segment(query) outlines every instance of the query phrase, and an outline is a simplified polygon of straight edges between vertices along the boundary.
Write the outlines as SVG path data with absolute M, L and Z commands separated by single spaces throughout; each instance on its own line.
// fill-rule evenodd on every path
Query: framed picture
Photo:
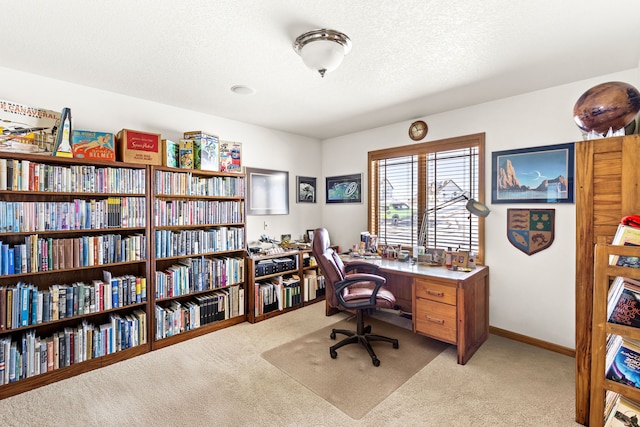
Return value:
M 326 177 L 326 203 L 362 203 L 362 174 L 352 174 L 350 175 L 346 175 L 330 177 Z
M 492 152 L 492 203 L 573 203 L 574 194 L 574 143 L 529 148 Z
M 297 184 L 297 203 L 316 203 L 316 177 L 310 177 L 296 176 Z
M 252 168 L 246 167 L 247 187 L 247 215 L 264 215 L 289 214 L 288 180 L 288 172 L 263 169 Z
M 314 229 L 310 229 L 306 230 L 307 237 L 307 241 L 310 242 L 312 242 L 313 241 Z

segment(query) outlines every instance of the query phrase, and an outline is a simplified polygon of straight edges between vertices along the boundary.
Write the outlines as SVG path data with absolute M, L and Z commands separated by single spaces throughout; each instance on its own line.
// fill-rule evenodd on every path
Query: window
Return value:
M 369 152 L 369 230 L 377 235 L 381 244 L 409 247 L 420 245 L 437 248 L 458 248 L 475 252 L 479 262 L 483 262 L 483 231 L 484 219 L 471 215 L 465 208 L 468 198 L 484 201 L 484 133 L 432 142 L 416 144 Z

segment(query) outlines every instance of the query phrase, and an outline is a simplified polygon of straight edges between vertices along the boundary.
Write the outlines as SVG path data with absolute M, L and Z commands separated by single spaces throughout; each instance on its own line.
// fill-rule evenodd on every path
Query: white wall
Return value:
M 254 240 L 264 233 L 276 238 L 288 232 L 296 239 L 307 230 L 323 225 L 329 229 L 334 243 L 346 248 L 358 241 L 360 232 L 367 229 L 367 194 L 362 204 L 328 205 L 324 203 L 324 177 L 355 173 L 363 173 L 363 188 L 367 188 L 367 151 L 408 144 L 407 128 L 415 117 L 403 122 L 321 142 L 316 140 L 221 118 L 1 68 L 0 79 L 4 82 L 2 99 L 58 111 L 64 106 L 72 109 L 74 128 L 113 132 L 126 128 L 159 133 L 169 139 L 178 139 L 184 130 L 209 130 L 224 139 L 243 142 L 244 166 L 289 171 L 290 215 L 250 216 L 247 220 L 248 240 Z M 486 262 L 491 268 L 490 325 L 574 349 L 575 322 L 574 291 L 575 249 L 575 205 L 557 204 L 548 206 L 556 209 L 556 238 L 550 249 L 528 256 L 515 249 L 506 239 L 506 210 L 510 207 L 533 207 L 537 205 L 490 205 L 492 212 L 486 220 Z M 627 71 L 423 118 L 429 125 L 428 141 L 481 132 L 486 132 L 486 201 L 490 202 L 490 161 L 492 151 L 562 143 L 580 140 L 581 135 L 572 118 L 573 105 L 580 95 L 594 85 L 618 79 L 640 88 L 640 68 Z M 318 204 L 296 204 L 295 199 L 295 175 L 318 177 Z M 266 220 L 268 229 L 262 229 Z
M 313 159 L 320 159 L 321 145 L 319 140 L 312 139 L 174 107 L 41 77 L 0 67 L 0 81 L 4 81 L 2 98 L 16 103 L 59 111 L 65 106 L 71 109 L 74 129 L 101 131 L 116 133 L 123 128 L 159 133 L 166 139 L 178 140 L 184 131 L 199 130 L 212 132 L 224 140 L 239 141 L 243 143 L 243 166 L 289 171 L 290 215 L 251 216 L 247 217 L 247 236 L 249 241 L 256 240 L 264 233 L 279 240 L 281 234 L 291 234 L 294 239 L 302 236 L 307 230 L 321 225 L 321 211 L 316 204 L 296 204 L 295 193 L 296 175 L 320 178 L 321 164 Z M 265 230 L 263 226 L 265 220 L 269 227 Z M 245 100 L 239 96 L 239 102 Z
M 541 205 L 513 204 L 491 204 L 491 152 L 496 151 L 580 141 L 583 136 L 573 121 L 573 107 L 580 95 L 593 86 L 608 81 L 623 81 L 640 88 L 640 71 L 635 69 L 431 116 L 421 117 L 429 124 L 429 134 L 423 142 L 482 132 L 486 132 L 486 153 L 485 199 L 492 211 L 485 221 L 485 243 L 486 263 L 490 268 L 490 325 L 496 327 L 575 349 L 575 204 L 556 204 L 544 206 L 556 209 L 556 236 L 551 248 L 529 256 L 519 251 L 507 241 L 506 214 L 508 208 L 529 208 Z M 323 176 L 337 175 L 361 172 L 366 176 L 367 151 L 412 143 L 407 136 L 408 125 L 416 118 L 404 122 L 323 141 Z M 333 243 L 347 248 L 359 240 L 359 232 L 367 229 L 367 199 L 360 205 L 323 205 L 323 222 L 330 232 Z

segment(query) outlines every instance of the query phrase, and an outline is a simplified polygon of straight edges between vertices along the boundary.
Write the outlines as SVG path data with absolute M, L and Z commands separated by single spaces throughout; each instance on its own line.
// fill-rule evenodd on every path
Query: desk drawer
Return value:
M 430 336 L 437 339 L 455 344 L 457 343 L 457 337 L 456 306 L 431 301 L 419 298 L 416 302 L 416 308 L 415 319 L 417 332 Z
M 453 286 L 438 283 L 431 281 L 416 279 L 415 282 L 415 294 L 416 298 L 423 298 L 452 305 L 456 305 L 456 293 L 457 289 Z

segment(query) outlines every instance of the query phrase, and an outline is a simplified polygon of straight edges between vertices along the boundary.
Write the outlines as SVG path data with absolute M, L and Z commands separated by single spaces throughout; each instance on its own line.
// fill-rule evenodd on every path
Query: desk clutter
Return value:
M 367 232 L 361 232 L 361 240 L 358 245 L 354 245 L 348 255 L 354 258 L 377 259 L 383 258 L 388 259 L 395 259 L 401 262 L 409 262 L 427 266 L 439 267 L 444 266 L 449 269 L 455 271 L 463 271 L 467 272 L 476 268 L 476 261 L 475 254 L 469 251 L 461 250 L 430 248 L 418 245 L 411 248 L 402 247 L 401 245 L 388 245 L 378 244 L 378 237 Z

